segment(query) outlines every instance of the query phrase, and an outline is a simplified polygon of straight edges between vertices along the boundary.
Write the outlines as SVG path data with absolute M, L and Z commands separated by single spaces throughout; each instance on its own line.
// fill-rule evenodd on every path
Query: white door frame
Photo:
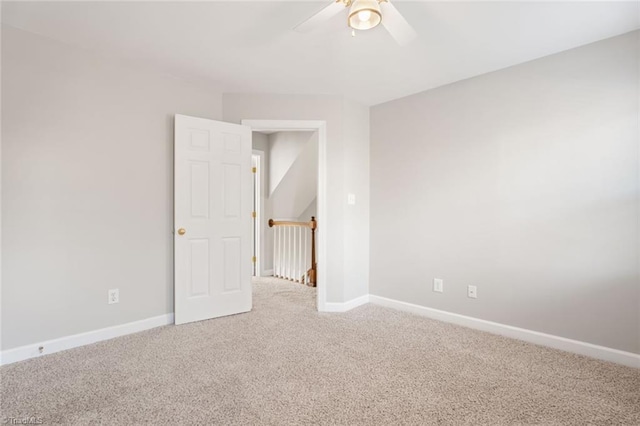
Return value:
M 326 122 L 319 120 L 265 120 L 243 119 L 240 124 L 251 127 L 251 131 L 317 131 L 318 135 L 318 177 L 317 200 L 317 214 L 318 226 L 316 232 L 318 244 L 318 252 L 317 305 L 318 311 L 322 312 L 326 311 L 326 288 L 327 266 L 327 256 L 326 237 L 328 234 L 326 219 L 326 182 L 327 168 L 326 147 L 327 143 L 326 134 Z
M 258 157 L 258 163 L 256 176 L 257 182 L 257 195 L 258 197 L 256 209 L 256 216 L 254 225 L 255 239 L 256 261 L 255 268 L 257 277 L 260 277 L 264 275 L 264 271 L 262 267 L 264 265 L 261 259 L 264 252 L 263 247 L 262 231 L 263 227 L 262 224 L 264 208 L 264 195 L 263 188 L 264 176 L 263 172 L 264 158 L 264 151 L 253 149 L 251 154 Z

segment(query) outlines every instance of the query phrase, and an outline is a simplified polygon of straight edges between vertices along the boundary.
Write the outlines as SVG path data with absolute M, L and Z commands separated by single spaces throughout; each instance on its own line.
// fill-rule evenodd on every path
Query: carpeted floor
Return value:
M 315 311 L 315 291 L 302 285 L 271 279 L 254 283 L 254 309 L 251 313 L 180 326 L 168 326 L 0 368 L 2 417 L 38 416 L 47 424 L 127 424 L 286 425 L 309 424 L 346 425 L 436 425 L 509 425 L 530 424 L 553 425 L 640 425 L 640 370 L 624 367 L 488 334 L 372 305 L 363 306 L 344 314 L 320 314 Z

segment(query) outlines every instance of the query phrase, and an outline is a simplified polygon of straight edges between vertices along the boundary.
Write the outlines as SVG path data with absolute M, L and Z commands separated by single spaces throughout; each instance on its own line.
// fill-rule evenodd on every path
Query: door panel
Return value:
M 225 292 L 238 291 L 242 289 L 241 282 L 242 271 L 241 258 L 241 242 L 239 238 L 225 238 L 223 242 L 224 262 L 224 288 Z
M 191 196 L 191 217 L 207 219 L 209 218 L 209 206 L 210 202 L 209 189 L 209 163 L 200 161 L 196 162 L 190 162 L 191 172 L 191 180 L 190 184 Z
M 190 249 L 190 258 L 187 260 L 190 265 L 190 290 L 188 296 L 188 298 L 203 296 L 207 296 L 210 294 L 209 251 L 209 239 L 189 239 Z
M 249 127 L 180 115 L 176 115 L 175 120 L 175 282 L 175 323 L 179 324 L 249 311 L 251 307 L 251 217 L 252 207 L 251 132 Z M 180 228 L 186 230 L 182 236 L 179 232 Z
M 241 212 L 241 205 L 240 182 L 241 171 L 240 166 L 233 164 L 224 164 L 223 167 L 224 173 L 223 178 L 224 208 L 225 219 L 234 219 L 239 217 Z

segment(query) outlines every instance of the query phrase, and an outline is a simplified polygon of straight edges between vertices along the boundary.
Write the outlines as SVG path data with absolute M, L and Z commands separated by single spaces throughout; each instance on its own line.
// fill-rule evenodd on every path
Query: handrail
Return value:
M 307 222 L 284 221 L 276 221 L 272 219 L 269 219 L 269 227 L 278 226 L 295 226 L 308 227 L 311 229 L 316 229 L 317 227 L 317 222 L 313 216 L 312 217 L 311 221 Z
M 315 287 L 317 282 L 317 270 L 315 244 L 315 231 L 317 227 L 317 220 L 312 216 L 311 221 L 307 222 L 284 221 L 268 220 L 269 227 L 283 227 L 285 232 L 284 237 L 280 231 L 274 237 L 274 276 L 299 282 L 306 283 L 311 286 Z M 292 239 L 291 230 L 286 234 L 287 227 L 309 228 L 311 231 L 311 266 L 301 278 L 296 278 L 296 274 L 300 272 L 300 262 L 308 262 L 306 247 L 304 249 L 304 253 L 305 261 L 302 257 L 302 235 L 304 231 L 297 232 L 293 228 L 293 242 Z M 295 248 L 300 248 L 300 252 L 294 252 Z M 307 242 L 306 235 L 303 241 Z M 308 281 L 305 279 L 308 275 Z

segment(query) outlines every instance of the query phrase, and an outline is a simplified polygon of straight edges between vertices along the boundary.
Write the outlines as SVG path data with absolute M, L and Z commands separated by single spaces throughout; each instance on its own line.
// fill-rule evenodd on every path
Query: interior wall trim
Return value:
M 91 331 L 63 337 L 42 342 L 26 345 L 11 349 L 5 350 L 0 353 L 0 365 L 10 364 L 16 362 L 47 355 L 65 350 L 83 346 L 102 341 L 143 331 L 162 326 L 169 325 L 174 323 L 174 314 L 172 313 L 146 319 Z
M 557 336 L 467 316 L 417 305 L 379 296 L 369 295 L 370 303 L 407 312 L 434 319 L 520 340 L 539 345 L 615 363 L 637 368 L 640 368 L 640 354 L 633 353 Z

